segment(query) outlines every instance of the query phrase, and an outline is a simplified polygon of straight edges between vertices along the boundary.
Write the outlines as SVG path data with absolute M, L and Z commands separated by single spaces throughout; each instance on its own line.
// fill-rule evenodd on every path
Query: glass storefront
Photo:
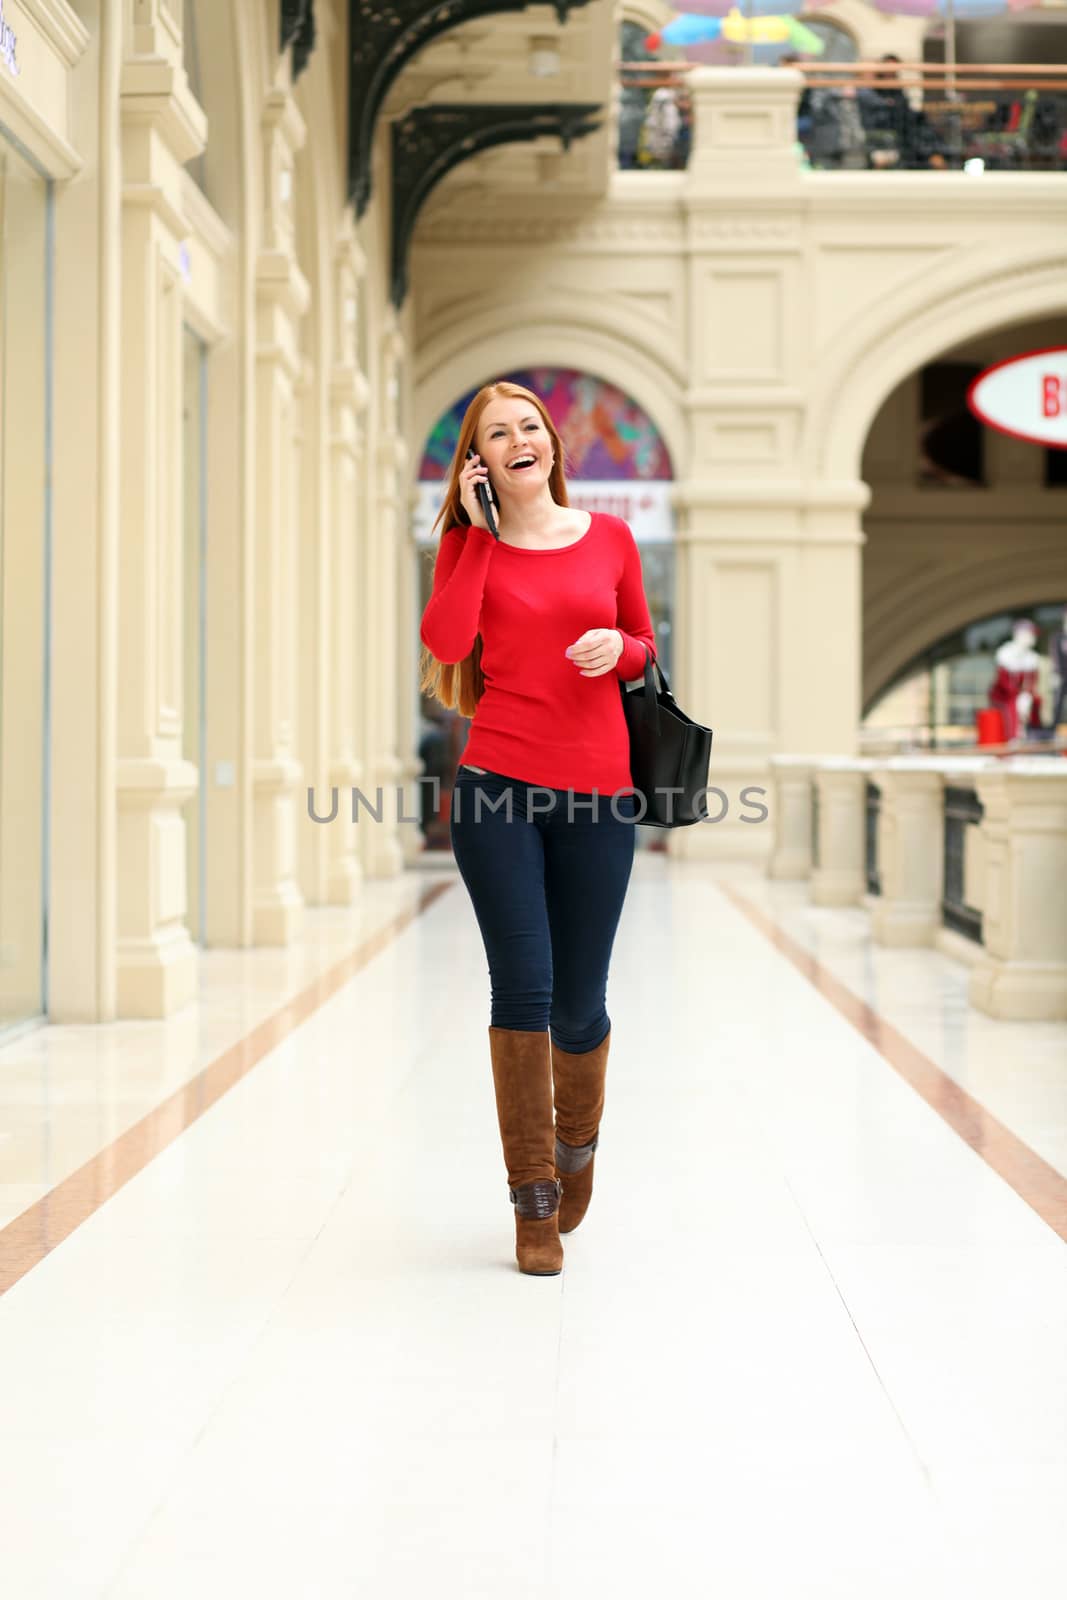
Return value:
M 41 1015 L 46 1010 L 47 738 L 48 564 L 49 559 L 51 187 L 0 131 L 0 1031 Z
M 996 650 L 1012 636 L 1013 623 L 1021 617 L 1033 621 L 1037 633 L 1039 718 L 1043 728 L 1031 730 L 1027 737 L 1036 741 L 1055 736 L 1052 720 L 1058 706 L 1052 647 L 1053 638 L 1063 630 L 1067 602 L 1022 607 L 980 619 L 939 641 L 908 667 L 868 710 L 861 725 L 867 734 L 909 739 L 918 749 L 973 745 L 977 713 L 990 705 L 989 691 L 996 674 Z

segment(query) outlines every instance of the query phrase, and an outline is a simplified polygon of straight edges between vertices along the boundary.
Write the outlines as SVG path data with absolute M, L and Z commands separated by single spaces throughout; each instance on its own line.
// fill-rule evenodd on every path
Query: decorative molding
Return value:
M 476 153 L 508 143 L 533 141 L 548 136 L 560 137 L 566 151 L 574 139 L 583 137 L 599 128 L 596 116 L 603 108 L 593 103 L 505 103 L 501 104 L 437 105 L 415 108 L 393 125 L 392 176 L 393 185 L 391 298 L 394 306 L 400 308 L 407 292 L 407 254 L 418 213 L 428 194 L 450 170 Z
M 473 20 L 526 9 L 532 0 L 350 0 L 349 140 L 349 199 L 354 202 L 357 217 L 362 216 L 370 200 L 372 185 L 371 158 L 377 118 L 390 88 L 410 59 L 436 36 Z M 551 0 L 561 27 L 566 22 L 569 11 L 587 5 L 590 0 Z
M 20 0 L 21 9 L 58 53 L 68 67 L 75 67 L 87 48 L 91 35 L 65 0 Z
M 754 215 L 722 217 L 721 212 L 715 217 L 703 216 L 692 217 L 689 226 L 690 236 L 696 239 L 737 240 L 787 240 L 800 248 L 800 229 L 798 220 Z
M 314 0 L 281 0 L 280 29 L 280 49 L 283 54 L 291 45 L 293 50 L 292 67 L 292 79 L 294 84 L 305 69 L 315 44 L 316 36 L 316 26 Z
M 222 261 L 233 252 L 235 244 L 234 234 L 220 217 L 187 170 L 183 169 L 181 185 L 182 209 L 190 232 L 197 236 L 216 261 Z
M 685 223 L 680 217 L 649 212 L 646 216 L 620 218 L 611 214 L 590 218 L 585 214 L 569 219 L 548 213 L 524 217 L 503 215 L 493 206 L 493 243 L 495 247 L 528 243 L 584 246 L 625 245 L 630 253 L 635 246 L 645 246 L 657 255 L 682 254 L 685 248 Z M 420 244 L 473 246 L 485 243 L 478 219 L 446 213 L 427 219 L 420 227 Z
M 203 152 L 207 145 L 208 127 L 206 115 L 192 94 L 184 72 L 161 57 L 135 57 L 127 59 L 122 69 L 120 84 L 120 108 L 123 124 L 148 124 L 160 135 L 174 159 L 180 166 Z

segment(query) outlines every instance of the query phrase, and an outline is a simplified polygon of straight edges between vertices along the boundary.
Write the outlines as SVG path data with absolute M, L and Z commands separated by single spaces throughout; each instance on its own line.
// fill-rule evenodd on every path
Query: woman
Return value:
M 611 950 L 632 866 L 636 806 L 619 682 L 639 677 L 654 640 L 632 531 L 619 518 L 569 508 L 561 441 L 540 398 L 521 386 L 502 381 L 479 390 L 464 417 L 439 522 L 445 525 L 420 634 L 426 649 L 421 688 L 473 720 L 453 790 L 450 825 L 453 850 L 483 937 L 491 980 L 490 1056 L 510 1197 L 515 1207 L 517 1261 L 522 1272 L 555 1276 L 563 1266 L 560 1235 L 576 1228 L 590 1201 L 611 1027 L 604 1003 Z M 486 483 L 495 502 L 499 539 L 488 529 L 476 491 Z

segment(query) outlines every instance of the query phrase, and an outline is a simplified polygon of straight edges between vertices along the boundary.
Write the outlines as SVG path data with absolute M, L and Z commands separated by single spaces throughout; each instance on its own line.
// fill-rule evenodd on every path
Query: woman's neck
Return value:
M 562 515 L 566 515 L 566 508 L 555 504 L 546 485 L 545 493 L 532 503 L 519 506 L 502 506 L 498 522 L 501 536 L 513 541 L 534 541 L 548 537 L 557 530 Z

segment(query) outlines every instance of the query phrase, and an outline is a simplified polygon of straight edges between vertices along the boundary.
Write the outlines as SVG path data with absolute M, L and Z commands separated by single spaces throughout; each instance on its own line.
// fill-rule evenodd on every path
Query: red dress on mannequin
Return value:
M 1037 670 L 1012 671 L 1002 665 L 998 665 L 996 675 L 989 694 L 990 704 L 1000 710 L 1004 728 L 1004 739 L 1008 741 L 1019 738 L 1020 732 L 1017 698 L 1020 693 L 1025 691 L 1030 693 L 1032 700 L 1028 723 L 1032 727 L 1040 727 L 1040 702 L 1037 692 Z

